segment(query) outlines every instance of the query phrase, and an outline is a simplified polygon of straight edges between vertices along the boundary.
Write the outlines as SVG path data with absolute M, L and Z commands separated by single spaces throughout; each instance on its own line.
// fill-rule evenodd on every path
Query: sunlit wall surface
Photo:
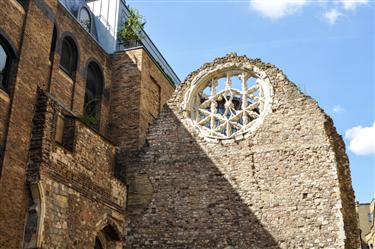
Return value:
M 123 13 L 118 10 L 122 7 L 121 0 L 97 0 L 95 1 L 87 1 L 87 5 L 95 16 L 96 20 L 95 19 L 97 31 L 99 35 L 98 38 L 99 43 L 110 53 L 114 52 L 116 50 L 117 42 L 117 34 L 119 30 L 119 14 Z M 125 18 L 120 18 L 121 19 Z
M 125 4 L 120 4 L 121 0 L 59 0 L 69 11 L 73 15 L 78 19 L 81 8 L 87 7 L 91 10 L 93 17 L 93 22 L 94 24 L 90 33 L 100 44 L 106 51 L 108 53 L 112 53 L 116 51 L 117 44 L 117 40 L 119 13 L 124 13 L 119 11 L 120 5 L 122 6 Z M 123 20 L 124 18 L 120 19 Z

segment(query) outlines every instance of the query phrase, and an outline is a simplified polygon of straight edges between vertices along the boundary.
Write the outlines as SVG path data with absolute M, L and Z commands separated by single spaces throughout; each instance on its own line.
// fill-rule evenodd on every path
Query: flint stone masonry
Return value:
M 128 193 L 128 217 L 126 229 L 125 245 L 130 248 L 276 248 L 284 249 L 301 248 L 340 248 L 351 249 L 358 248 L 359 244 L 356 226 L 354 195 L 352 188 L 348 162 L 343 141 L 336 131 L 331 120 L 311 97 L 306 96 L 278 69 L 259 60 L 252 60 L 242 56 L 231 54 L 205 65 L 188 76 L 184 83 L 178 86 L 173 96 L 164 108 L 156 122 L 150 127 L 146 145 L 141 153 L 127 167 Z M 191 87 L 192 79 L 202 71 L 212 69 L 231 62 L 248 63 L 258 68 L 266 74 L 273 89 L 271 112 L 267 115 L 258 129 L 245 139 L 210 140 L 206 138 L 193 126 L 183 107 L 184 97 Z

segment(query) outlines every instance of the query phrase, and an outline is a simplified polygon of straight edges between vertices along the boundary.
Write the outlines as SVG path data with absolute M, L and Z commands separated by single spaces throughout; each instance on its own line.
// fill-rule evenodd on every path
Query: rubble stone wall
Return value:
M 169 100 L 172 95 L 174 91 L 174 87 L 167 77 L 163 74 L 161 70 L 150 57 L 145 50 L 142 50 L 143 57 L 142 64 L 141 96 L 140 105 L 140 132 L 138 146 L 140 148 L 144 145 L 146 137 L 146 133 L 148 128 L 154 121 L 158 116 L 165 103 Z
M 354 198 L 349 171 L 349 167 L 342 140 L 338 135 L 330 119 L 319 107 L 313 99 L 305 95 L 279 70 L 270 64 L 233 55 L 228 55 L 204 66 L 187 77 L 184 83 L 180 85 L 154 125 L 152 125 L 147 136 L 148 145 L 135 161 L 128 166 L 128 214 L 126 244 L 130 248 L 293 248 L 359 248 L 355 217 Z M 194 77 L 204 70 L 229 62 L 250 63 L 265 72 L 273 89 L 272 109 L 257 130 L 246 138 L 218 141 L 207 140 L 191 125 L 181 105 Z

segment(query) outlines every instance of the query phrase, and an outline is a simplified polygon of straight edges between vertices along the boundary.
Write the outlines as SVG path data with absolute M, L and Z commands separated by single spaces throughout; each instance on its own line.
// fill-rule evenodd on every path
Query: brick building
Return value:
M 170 96 L 178 79 L 160 53 L 145 34 L 143 44 L 133 48 L 122 49 L 111 33 L 107 35 L 103 30 L 115 30 L 112 24 L 93 9 L 98 2 L 45 0 L 41 1 L 4 0 L 0 2 L 0 57 L 1 61 L 0 122 L 1 173 L 0 178 L 0 248 L 95 248 L 121 248 L 121 241 L 124 236 L 124 227 L 126 200 L 126 186 L 122 173 L 123 155 L 127 155 L 141 147 L 144 139 L 144 132 Z M 111 4 L 116 3 L 119 20 L 128 10 L 122 1 L 106 1 Z
M 330 119 L 310 97 L 306 96 L 278 69 L 272 65 L 231 54 L 207 64 L 192 74 L 175 89 L 179 79 L 147 35 L 143 32 L 142 39 L 130 47 L 117 41 L 117 34 L 129 11 L 123 0 L 1 0 L 0 5 L 0 150 L 1 154 L 0 181 L 0 248 L 86 248 L 107 249 L 124 248 L 347 248 L 358 248 L 359 244 L 354 198 L 345 148 Z

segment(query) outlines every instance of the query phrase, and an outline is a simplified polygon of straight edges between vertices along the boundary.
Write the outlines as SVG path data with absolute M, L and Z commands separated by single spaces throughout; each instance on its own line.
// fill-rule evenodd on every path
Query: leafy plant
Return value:
M 141 31 L 144 27 L 146 23 L 144 16 L 141 15 L 137 9 L 133 8 L 129 8 L 129 13 L 128 18 L 119 34 L 120 38 L 123 42 L 126 42 L 138 40 L 142 38 L 141 33 Z
M 100 100 L 97 98 L 89 98 L 86 96 L 85 95 L 85 100 L 84 111 L 82 115 L 80 117 L 83 122 L 87 125 L 92 127 L 96 127 L 99 123 L 99 121 L 96 114 L 97 113 L 98 103 L 100 103 Z
M 91 127 L 95 127 L 98 123 L 98 122 L 97 118 L 85 112 L 80 116 L 81 121 L 87 125 Z

